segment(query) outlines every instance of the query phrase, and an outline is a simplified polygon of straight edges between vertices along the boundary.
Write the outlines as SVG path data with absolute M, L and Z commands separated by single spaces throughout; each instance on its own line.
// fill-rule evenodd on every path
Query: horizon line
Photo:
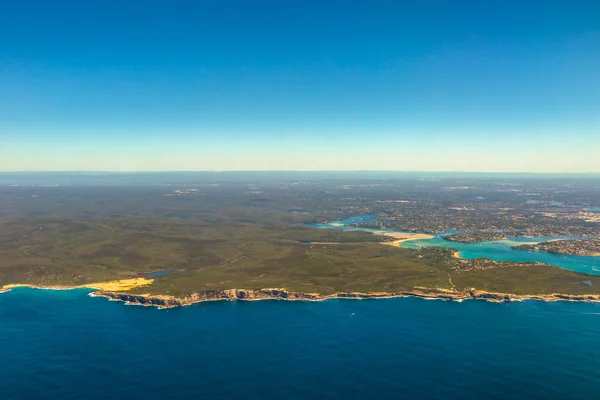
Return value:
M 315 173 L 440 173 L 447 174 L 451 173 L 466 174 L 534 174 L 545 175 L 549 174 L 574 175 L 600 175 L 600 171 L 596 172 L 591 171 L 585 172 L 566 172 L 550 171 L 546 172 L 532 171 L 473 171 L 451 170 L 366 170 L 361 170 L 28 170 L 0 171 L 0 174 L 14 174 L 57 173 L 88 173 L 99 174 L 106 173 L 110 174 L 145 173 L 242 173 L 263 173 L 284 172 L 288 173 L 292 172 Z

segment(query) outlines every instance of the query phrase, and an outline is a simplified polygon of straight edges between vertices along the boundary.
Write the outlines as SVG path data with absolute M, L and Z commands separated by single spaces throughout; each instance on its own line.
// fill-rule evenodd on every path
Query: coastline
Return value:
M 542 253 L 546 253 L 561 256 L 566 256 L 589 257 L 600 257 L 600 252 L 592 252 L 585 254 L 580 254 L 565 252 L 561 252 L 546 250 L 533 249 L 525 248 L 519 248 L 519 246 L 513 246 L 512 248 L 513 250 L 524 251 L 528 251 Z M 538 243 L 534 243 L 532 244 L 536 244 Z
M 103 297 L 113 301 L 121 301 L 128 305 L 136 305 L 154 307 L 161 309 L 176 308 L 209 301 L 249 301 L 272 300 L 299 301 L 322 301 L 336 299 L 351 299 L 356 300 L 398 298 L 414 297 L 429 300 L 441 300 L 461 302 L 467 300 L 482 300 L 497 303 L 530 300 L 550 302 L 558 301 L 577 302 L 600 302 L 600 294 L 588 294 L 574 295 L 557 293 L 532 295 L 523 295 L 482 291 L 473 289 L 465 291 L 455 291 L 439 289 L 421 288 L 395 292 L 339 292 L 327 295 L 312 293 L 294 292 L 279 288 L 259 289 L 230 289 L 200 292 L 180 297 L 147 293 L 143 294 L 133 294 L 122 291 L 106 291 L 92 286 L 96 284 L 73 286 L 50 286 L 46 287 L 28 284 L 13 284 L 0 287 L 0 293 L 9 292 L 12 288 L 25 287 L 34 289 L 51 290 L 97 289 L 89 294 L 90 297 Z
M 153 283 L 155 279 L 139 278 L 129 278 L 131 279 L 116 280 L 103 282 L 99 282 L 81 285 L 72 286 L 56 285 L 45 286 L 30 284 L 8 284 L 0 287 L 0 293 L 7 292 L 14 288 L 25 287 L 34 289 L 57 290 L 89 289 L 94 289 L 98 291 L 105 291 L 116 292 L 128 290 L 138 287 L 146 286 Z
M 461 302 L 467 300 L 481 300 L 498 303 L 515 301 L 534 300 L 550 302 L 557 301 L 582 302 L 600 302 L 600 295 L 589 294 L 573 295 L 559 293 L 535 295 L 521 295 L 505 293 L 496 293 L 477 290 L 459 291 L 446 291 L 424 288 L 395 292 L 375 292 L 371 293 L 353 292 L 340 292 L 329 295 L 323 295 L 316 293 L 310 293 L 294 292 L 283 289 L 261 289 L 257 290 L 235 289 L 230 289 L 218 291 L 208 291 L 181 297 L 163 295 L 118 293 L 112 292 L 99 292 L 89 293 L 93 297 L 104 297 L 114 301 L 121 301 L 131 305 L 153 306 L 162 309 L 183 307 L 198 303 L 210 301 L 248 301 L 271 300 L 298 301 L 322 301 L 336 299 L 351 299 L 358 300 L 414 297 L 429 300 L 441 300 Z
M 395 238 L 396 240 L 391 241 L 387 242 L 383 241 L 378 243 L 393 246 L 400 247 L 401 243 L 406 241 L 424 239 L 431 239 L 435 237 L 429 234 L 419 233 L 387 232 L 382 231 L 381 233 L 377 232 L 376 234 L 381 234 L 379 235 Z

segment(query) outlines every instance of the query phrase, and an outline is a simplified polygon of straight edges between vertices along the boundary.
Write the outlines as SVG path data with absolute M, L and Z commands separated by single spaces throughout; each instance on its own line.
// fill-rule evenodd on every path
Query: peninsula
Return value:
M 494 241 L 507 239 L 507 233 L 497 233 L 482 232 L 478 233 L 466 233 L 446 235 L 442 239 L 449 241 L 463 243 L 474 243 L 488 241 Z
M 554 240 L 531 244 L 527 244 L 511 247 L 516 250 L 520 250 L 541 251 L 556 254 L 576 255 L 585 256 L 600 256 L 600 239 L 564 239 L 562 240 Z
M 194 180 L 187 176 L 179 183 L 153 181 L 149 184 L 111 183 L 105 176 L 100 183 L 81 186 L 0 186 L 0 288 L 7 290 L 20 286 L 60 289 L 83 288 L 93 291 L 93 295 L 135 303 L 165 307 L 185 305 L 204 300 L 258 299 L 315 300 L 335 298 L 373 298 L 407 296 L 462 300 L 470 298 L 503 301 L 530 298 L 552 300 L 596 301 L 600 291 L 600 275 L 588 275 L 539 262 L 507 262 L 488 259 L 463 259 L 455 249 L 441 247 L 403 248 L 408 241 L 433 239 L 431 234 L 410 232 L 419 227 L 413 217 L 400 233 L 387 228 L 359 230 L 342 224 L 330 230 L 307 226 L 308 222 L 349 220 L 357 223 L 372 223 L 370 218 L 350 218 L 359 215 L 372 215 L 378 226 L 401 224 L 405 215 L 423 214 L 423 232 L 440 230 L 465 208 L 465 193 L 444 190 L 448 183 L 436 181 L 426 192 L 419 180 L 402 182 L 313 180 L 240 181 L 238 177 L 231 181 Z M 492 211 L 486 218 L 484 211 L 493 206 L 477 199 L 481 213 L 468 224 L 479 223 L 478 230 L 499 230 L 500 222 Z M 575 219 L 570 222 L 563 221 L 564 231 L 596 233 L 599 224 Z M 513 231 L 539 228 L 523 226 L 525 219 L 514 217 Z M 513 204 L 520 200 L 501 192 L 501 198 Z M 591 198 L 598 194 L 587 186 L 577 196 L 588 190 Z M 544 218 L 531 223 L 551 227 Z

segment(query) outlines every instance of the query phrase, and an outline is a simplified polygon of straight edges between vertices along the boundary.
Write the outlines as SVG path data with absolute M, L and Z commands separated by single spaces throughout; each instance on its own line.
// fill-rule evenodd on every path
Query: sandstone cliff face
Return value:
M 408 297 L 433 298 L 447 300 L 457 300 L 478 299 L 495 302 L 503 302 L 527 299 L 549 301 L 577 301 L 600 302 L 600 295 L 575 295 L 559 294 L 537 295 L 518 295 L 471 290 L 467 292 L 449 292 L 429 291 L 420 289 L 416 290 L 390 293 L 381 292 L 377 293 L 364 293 L 356 292 L 338 293 L 331 295 L 322 295 L 311 293 L 292 292 L 282 289 L 262 289 L 258 290 L 231 289 L 219 291 L 208 291 L 181 297 L 176 297 L 161 295 L 139 294 L 130 294 L 118 292 L 97 292 L 93 295 L 106 297 L 110 299 L 123 301 L 128 303 L 167 308 L 185 306 L 204 301 L 231 300 L 255 300 L 270 299 L 314 301 L 334 298 L 353 299 L 362 299 L 400 297 Z
M 322 298 L 319 295 L 308 293 L 289 292 L 282 289 L 266 289 L 256 290 L 230 289 L 219 291 L 208 291 L 194 294 L 182 297 L 175 297 L 160 295 L 141 295 L 113 292 L 97 292 L 96 295 L 107 297 L 111 299 L 133 303 L 163 307 L 174 307 L 183 306 L 204 301 L 225 300 L 249 300 L 272 299 L 299 300 L 318 300 Z

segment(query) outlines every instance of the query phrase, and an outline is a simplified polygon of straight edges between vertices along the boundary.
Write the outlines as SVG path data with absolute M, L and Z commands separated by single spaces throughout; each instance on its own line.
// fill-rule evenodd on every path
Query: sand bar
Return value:
M 47 289 L 53 289 L 60 290 L 84 288 L 96 289 L 104 291 L 118 292 L 125 291 L 138 287 L 150 285 L 154 282 L 154 279 L 138 278 L 133 278 L 129 279 L 117 280 L 93 283 L 76 286 L 62 286 L 58 285 L 54 286 L 45 286 L 29 284 L 11 284 L 2 286 L 1 291 L 3 291 L 19 287 L 25 287 Z
M 378 234 L 395 238 L 396 240 L 388 242 L 380 242 L 380 243 L 393 246 L 400 246 L 401 242 L 412 240 L 427 239 L 431 239 L 435 236 L 432 235 L 420 233 L 391 232 L 382 231 L 376 233 Z

